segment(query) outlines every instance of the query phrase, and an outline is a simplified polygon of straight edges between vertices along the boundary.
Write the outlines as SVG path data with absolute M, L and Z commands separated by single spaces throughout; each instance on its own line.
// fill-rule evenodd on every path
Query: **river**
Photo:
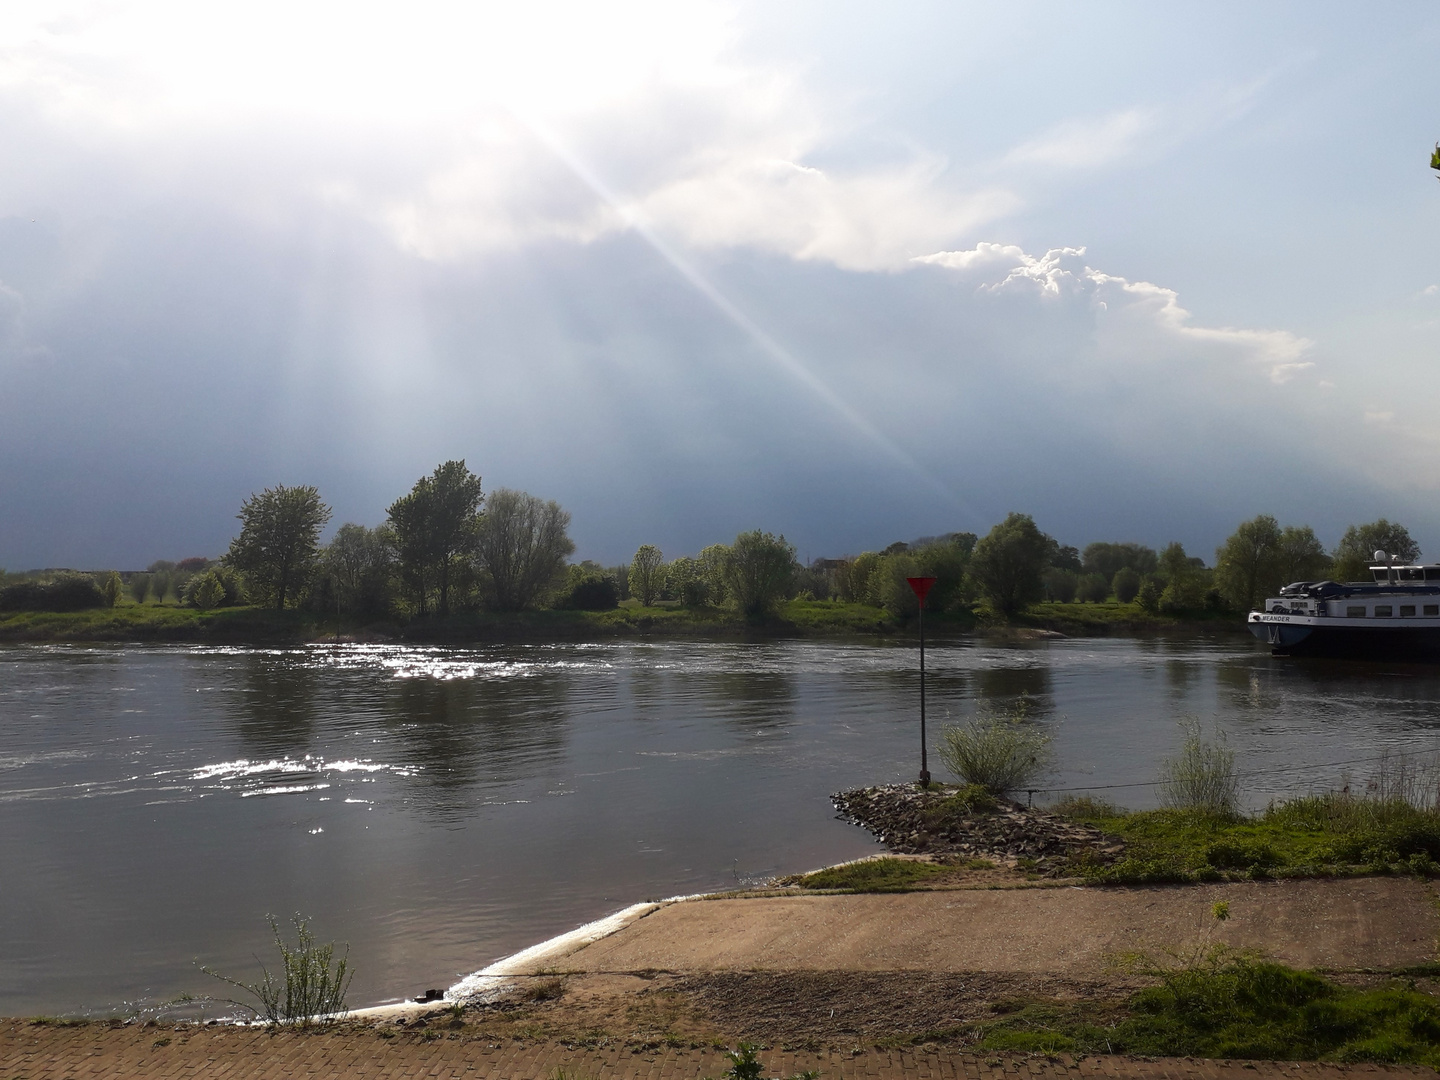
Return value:
M 863 831 L 837 820 L 826 796 L 844 787 L 914 779 L 919 753 L 916 654 L 911 644 L 677 642 L 463 648 L 365 646 L 277 649 L 117 646 L 0 647 L 0 1015 L 108 1014 L 222 990 L 197 964 L 249 979 L 272 950 L 265 915 L 308 914 L 317 937 L 347 942 L 356 973 L 350 1004 L 373 1004 L 444 985 L 506 954 L 638 900 L 731 887 L 864 855 L 877 847 Z M 940 643 L 928 648 L 932 772 L 946 775 L 934 752 L 941 726 L 1022 699 L 1055 736 L 1054 788 L 1089 788 L 1132 808 L 1155 804 L 1151 784 L 1187 717 L 1224 730 L 1237 755 L 1249 804 L 1363 776 L 1375 754 L 1440 746 L 1440 669 L 1273 658 L 1246 635 L 1177 639 L 1070 639 L 1026 644 Z

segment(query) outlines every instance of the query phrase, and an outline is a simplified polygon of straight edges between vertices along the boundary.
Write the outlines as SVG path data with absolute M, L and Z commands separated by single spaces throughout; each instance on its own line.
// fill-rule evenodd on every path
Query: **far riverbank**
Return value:
M 917 625 L 874 605 L 797 599 L 782 605 L 773 618 L 757 624 L 723 608 L 625 605 L 608 611 L 546 610 L 465 613 L 446 618 L 369 622 L 308 612 L 251 607 L 219 608 L 206 611 L 184 606 L 130 603 L 76 612 L 13 612 L 0 614 L 0 643 L 163 642 L 205 644 L 288 645 L 334 641 L 443 644 L 514 643 L 518 644 L 579 643 L 633 638 L 714 641 L 799 638 L 878 639 L 914 637 Z M 998 620 L 982 609 L 926 615 L 926 636 L 938 640 L 975 635 L 1097 637 L 1184 633 L 1244 633 L 1243 621 L 1231 614 L 1207 612 L 1194 617 L 1152 614 L 1132 603 L 1045 603 L 1032 608 L 1013 622 Z

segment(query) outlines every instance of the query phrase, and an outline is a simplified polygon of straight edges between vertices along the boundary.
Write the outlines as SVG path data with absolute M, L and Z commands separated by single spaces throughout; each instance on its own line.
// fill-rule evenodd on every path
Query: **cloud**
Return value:
M 914 259 L 915 263 L 969 272 L 1004 273 L 1002 278 L 980 283 L 979 289 L 999 293 L 1022 291 L 1053 298 L 1066 297 L 1108 313 L 1111 318 L 1146 324 L 1160 334 L 1193 344 L 1219 346 L 1267 370 L 1274 383 L 1284 383 L 1315 366 L 1305 356 L 1315 343 L 1286 330 L 1196 326 L 1191 312 L 1180 306 L 1175 290 L 1143 281 L 1135 281 L 1098 271 L 1083 262 L 1085 248 L 1055 248 L 1035 257 L 1012 245 L 982 243 L 970 250 L 941 252 Z
M 1096 169 L 1110 165 L 1133 154 L 1157 128 L 1160 112 L 1153 108 L 1129 108 L 1098 118 L 1086 118 L 1071 120 L 1055 126 L 1008 152 L 999 162 L 999 168 L 1036 165 L 1055 170 Z

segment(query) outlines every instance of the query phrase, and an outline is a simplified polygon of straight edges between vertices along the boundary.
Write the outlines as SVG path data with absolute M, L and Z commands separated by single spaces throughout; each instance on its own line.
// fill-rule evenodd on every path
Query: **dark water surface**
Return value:
M 508 953 L 639 900 L 709 890 L 824 865 L 876 850 L 866 833 L 834 819 L 827 795 L 843 787 L 913 778 L 918 762 L 915 651 L 906 645 L 680 643 L 450 649 L 387 646 L 274 650 L 184 647 L 11 647 L 0 649 L 0 1015 L 110 1011 L 216 990 L 194 961 L 249 978 L 271 950 L 264 914 L 309 913 L 319 938 L 349 941 L 356 971 L 351 1005 L 371 1004 L 449 983 Z M 966 642 L 930 648 L 932 747 L 939 724 L 1024 695 L 1057 736 L 1056 788 L 1149 782 L 1179 739 L 1177 720 L 1187 715 L 1223 725 L 1237 750 L 1251 803 L 1364 773 L 1365 764 L 1316 767 L 1396 749 L 1434 749 L 1440 724 L 1440 669 L 1275 660 L 1245 636 L 1207 640 L 1073 640 L 1005 647 Z M 1108 792 L 1128 806 L 1153 805 L 1153 787 Z

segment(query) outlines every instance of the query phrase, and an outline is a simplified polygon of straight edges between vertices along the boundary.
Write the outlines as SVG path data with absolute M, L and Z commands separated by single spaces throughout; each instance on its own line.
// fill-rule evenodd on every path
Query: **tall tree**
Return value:
M 969 571 L 980 590 L 995 610 L 1006 617 L 1012 616 L 1043 597 L 1043 574 L 1054 552 L 1053 541 L 1040 530 L 1028 514 L 1012 513 L 977 542 L 969 564 Z
M 417 595 L 419 614 L 427 614 L 430 589 L 438 590 L 438 611 L 441 616 L 449 614 L 453 571 L 460 560 L 473 552 L 483 497 L 481 478 L 470 472 L 462 459 L 445 462 L 436 468 L 432 475 L 418 480 L 409 494 L 396 501 L 388 510 L 389 523 L 394 531 L 396 552 L 405 578 Z
M 518 611 L 533 603 L 543 591 L 560 580 L 565 570 L 565 561 L 576 547 L 567 534 L 571 516 L 554 501 L 545 502 L 528 493 L 501 488 L 491 493 L 478 532 L 477 552 L 480 564 L 488 571 L 493 585 L 495 606 L 504 611 Z
M 232 540 L 224 562 L 245 574 L 253 589 L 260 597 L 273 600 L 277 610 L 282 610 L 304 585 L 317 558 L 319 537 L 332 512 L 321 500 L 315 486 L 276 486 L 246 500 L 237 516 L 242 524 L 240 535 Z
M 1348 527 L 1333 552 L 1334 564 L 1331 573 L 1337 581 L 1370 580 L 1368 568 L 1373 560 L 1374 552 L 1380 550 L 1401 563 L 1411 563 L 1419 557 L 1420 549 L 1403 525 L 1383 519 L 1368 524 Z
M 664 574 L 663 552 L 653 545 L 646 544 L 639 547 L 632 560 L 629 573 L 629 586 L 632 593 L 639 598 L 642 606 L 650 607 L 663 586 Z
M 324 551 L 324 569 L 333 579 L 340 602 L 347 611 L 380 614 L 386 609 L 394 558 L 393 530 L 384 525 L 371 529 L 348 522 L 340 527 Z
M 756 530 L 738 535 L 726 559 L 725 574 L 729 593 L 738 608 L 750 619 L 760 619 L 770 613 L 778 603 L 790 596 L 798 567 L 795 557 L 795 548 L 783 538 Z
M 1322 544 L 1309 525 L 1301 526 L 1287 526 L 1282 529 L 1276 548 L 1276 567 L 1278 580 L 1282 585 L 1299 581 L 1314 581 L 1325 577 L 1330 571 L 1331 561 Z
M 1241 611 L 1250 610 L 1283 583 L 1278 580 L 1281 575 L 1279 557 L 1281 530 L 1275 518 L 1269 515 L 1260 515 L 1249 521 L 1243 522 L 1217 551 L 1215 577 L 1220 593 L 1231 607 Z

